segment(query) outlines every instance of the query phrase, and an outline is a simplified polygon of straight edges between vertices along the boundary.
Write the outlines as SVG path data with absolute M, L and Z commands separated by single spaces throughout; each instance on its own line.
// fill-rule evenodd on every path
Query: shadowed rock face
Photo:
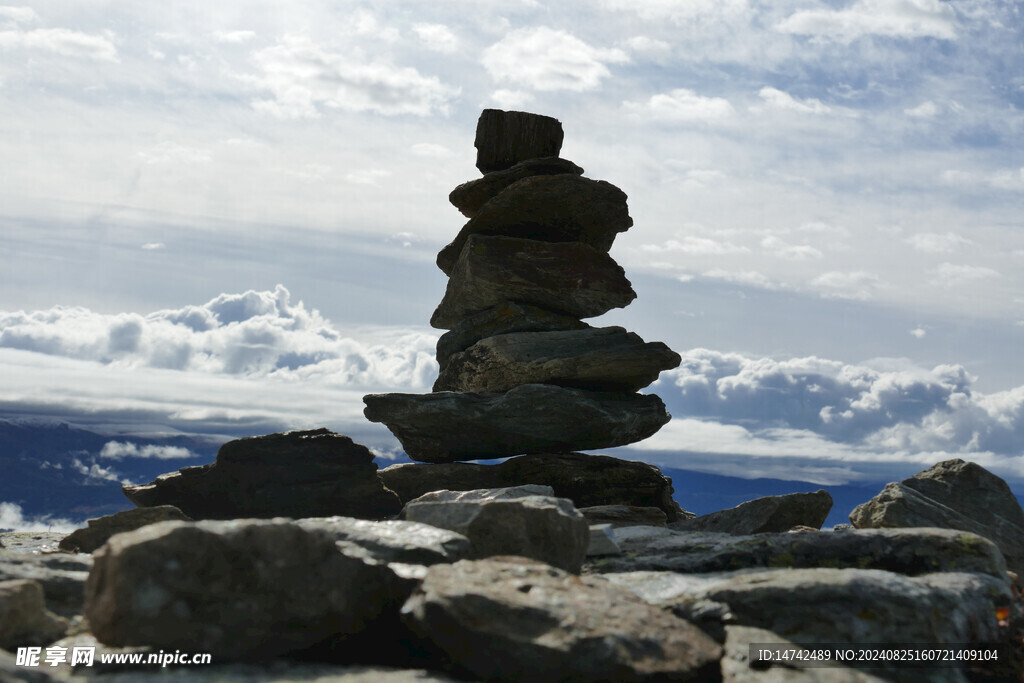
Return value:
M 159 506 L 137 508 L 120 512 L 96 519 L 89 519 L 87 527 L 75 531 L 60 541 L 59 548 L 64 551 L 90 553 L 100 547 L 114 534 L 133 530 L 146 525 L 164 521 L 192 521 L 178 509 L 172 506 L 161 505 Z
M 652 435 L 671 418 L 658 396 L 585 391 L 548 385 L 530 384 L 516 387 L 503 394 L 483 394 L 448 392 L 425 394 L 372 394 L 364 397 L 364 414 L 370 421 L 384 423 L 399 440 L 409 457 L 420 462 L 451 462 L 461 460 L 498 458 L 526 453 L 607 448 L 632 443 Z
M 488 173 L 483 177 L 461 184 L 450 193 L 449 200 L 467 218 L 473 218 L 484 205 L 508 186 L 523 178 L 544 175 L 569 174 L 579 175 L 583 174 L 583 169 L 568 160 L 554 157 L 524 160 L 507 169 Z
M 561 123 L 552 117 L 525 112 L 484 109 L 478 121 L 475 142 L 477 153 L 476 167 L 483 173 L 503 170 L 527 159 L 557 157 L 561 149 L 564 134 Z
M 818 529 L 828 516 L 833 504 L 832 496 L 827 491 L 821 490 L 813 493 L 799 493 L 759 498 L 730 509 L 716 512 L 693 519 L 676 522 L 671 527 L 677 530 L 719 532 L 739 535 L 775 532 L 784 532 L 798 526 Z
M 376 518 L 397 514 L 401 507 L 398 497 L 383 487 L 377 477 L 373 454 L 364 446 L 355 443 L 348 437 L 320 429 L 235 440 L 222 445 L 215 463 L 163 475 L 148 485 L 122 487 L 125 495 L 138 506 L 173 505 L 193 519 L 269 518 L 278 516 L 301 517 L 321 517 L 335 515 Z

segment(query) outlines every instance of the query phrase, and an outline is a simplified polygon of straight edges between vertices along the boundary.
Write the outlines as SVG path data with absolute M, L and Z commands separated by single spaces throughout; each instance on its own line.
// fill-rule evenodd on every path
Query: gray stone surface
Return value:
M 609 251 L 617 234 L 628 230 L 634 223 L 628 212 L 626 194 L 612 184 L 569 174 L 528 177 L 513 183 L 484 205 L 465 225 L 452 242 L 438 253 L 437 264 L 445 274 L 450 275 L 469 235 L 498 235 L 553 242 L 582 242 L 601 252 Z
M 603 523 L 605 524 L 591 524 L 589 528 L 589 539 L 586 553 L 587 557 L 592 557 L 606 555 L 614 555 L 621 554 L 621 549 L 615 541 L 611 524 Z
M 481 679 L 500 681 L 579 681 L 712 680 L 717 676 L 721 647 L 694 626 L 638 599 L 628 590 L 620 588 L 599 577 L 578 577 L 543 564 L 512 557 L 431 566 L 421 587 L 409 599 L 401 612 L 412 629 L 429 639 L 452 658 Z
M 88 520 L 86 527 L 75 531 L 62 539 L 57 546 L 61 549 L 70 552 L 90 553 L 105 543 L 114 534 L 132 530 L 150 524 L 162 521 L 192 521 L 174 506 L 161 505 L 159 506 L 132 509 L 95 519 Z
M 93 632 L 100 641 L 113 646 L 146 645 L 163 649 L 212 653 L 216 660 L 263 660 L 311 646 L 328 639 L 358 634 L 402 604 L 415 582 L 401 577 L 387 564 L 350 549 L 325 530 L 307 529 L 286 520 L 239 520 L 233 521 L 163 522 L 114 536 L 94 554 L 94 566 L 87 583 L 85 611 Z
M 780 649 L 799 648 L 797 644 L 765 629 L 738 625 L 725 627 L 724 655 L 721 663 L 722 683 L 885 683 L 887 679 L 876 676 L 872 673 L 841 667 L 824 667 L 810 666 L 802 661 L 789 661 L 766 667 L 750 665 L 749 648 L 751 643 L 763 644 Z
M 674 522 L 671 527 L 678 530 L 718 532 L 741 535 L 787 531 L 795 527 L 809 527 L 818 530 L 827 517 L 834 501 L 828 491 L 820 490 L 813 493 L 798 493 L 758 498 L 741 504 L 733 508 L 690 519 Z
M 470 235 L 453 268 L 445 295 L 432 316 L 429 324 L 438 329 L 452 329 L 464 318 L 489 308 L 513 301 L 538 307 L 577 318 L 589 318 L 629 304 L 636 296 L 623 270 L 609 255 L 579 242 L 554 243 L 500 236 Z
M 527 159 L 504 170 L 487 173 L 484 177 L 461 184 L 450 193 L 449 200 L 467 218 L 474 217 L 486 203 L 511 184 L 526 177 L 544 175 L 567 174 L 582 175 L 583 169 L 568 160 L 556 157 Z
M 296 524 L 304 529 L 321 531 L 330 534 L 337 540 L 363 547 L 378 561 L 389 563 L 401 563 L 427 566 L 443 562 L 452 562 L 470 557 L 470 542 L 464 535 L 435 526 L 411 521 L 395 520 L 373 521 L 342 517 L 308 518 L 296 520 Z
M 519 386 L 503 394 L 484 394 L 449 392 L 426 394 L 373 394 L 364 396 L 366 419 L 386 425 L 401 443 L 406 454 L 413 460 L 434 463 L 497 458 L 521 454 L 608 448 L 630 444 L 651 436 L 671 419 L 661 399 L 653 395 L 596 392 L 548 385 L 531 384 Z
M 76 555 L 64 553 L 19 553 L 8 549 L 0 551 L 0 581 L 16 579 L 26 579 L 39 582 L 42 586 L 47 608 L 59 615 L 69 617 L 83 613 L 84 589 L 88 574 L 92 566 L 92 558 L 87 555 Z
M 192 519 L 218 519 L 292 517 L 314 517 L 338 515 L 365 518 L 381 518 L 396 514 L 401 506 L 397 496 L 383 487 L 377 477 L 373 454 L 364 446 L 354 443 L 349 437 L 332 433 L 325 428 L 239 439 L 224 444 L 218 452 L 216 462 L 205 466 L 183 468 L 177 472 L 162 475 L 150 484 L 123 487 L 126 496 L 139 507 L 174 505 Z
M 625 555 L 588 562 L 587 570 L 602 573 L 644 570 L 658 570 L 692 573 L 718 572 L 742 568 L 810 568 L 817 567 L 878 569 L 911 575 L 920 575 L 932 572 L 957 571 L 985 573 L 1006 582 L 1005 560 L 991 541 L 967 532 L 939 529 L 885 529 L 836 532 L 779 533 L 738 536 L 718 533 L 677 531 L 658 527 L 631 527 L 616 530 L 616 538 Z
M 634 526 L 666 526 L 668 518 L 664 510 L 657 507 L 645 507 L 622 505 L 602 505 L 579 508 L 590 524 L 609 524 L 612 528 Z
M 648 342 L 621 327 L 606 327 L 559 331 L 520 332 L 491 336 L 450 357 L 434 384 L 433 391 L 502 392 L 522 384 L 546 383 L 600 391 L 636 392 L 654 382 L 662 371 L 678 367 L 681 357 L 661 342 Z
M 854 509 L 850 516 L 853 526 L 862 528 L 937 527 L 969 531 L 991 539 L 1000 549 L 1006 558 L 1008 567 L 1019 575 L 1024 575 L 1024 511 L 1005 481 L 975 463 L 954 459 L 941 462 L 926 470 L 901 482 L 888 484 L 878 496 Z
M 379 475 L 389 489 L 394 490 L 404 502 L 437 490 L 467 490 L 537 484 L 549 485 L 556 496 L 570 499 L 581 511 L 594 506 L 623 506 L 659 509 L 668 521 L 695 515 L 681 509 L 674 500 L 672 482 L 654 465 L 607 456 L 576 453 L 547 453 L 518 456 L 497 464 L 461 463 L 427 464 L 396 464 L 380 470 Z
M 477 167 L 483 174 L 508 168 L 526 159 L 558 156 L 565 135 L 561 124 L 556 118 L 527 112 L 484 109 L 478 120 L 474 145 L 477 149 Z
M 476 559 L 502 555 L 516 555 L 541 561 L 577 574 L 586 555 L 589 539 L 589 525 L 569 499 L 552 497 L 550 487 L 524 486 L 518 487 L 457 492 L 449 491 L 433 492 L 407 503 L 402 512 L 402 518 L 454 531 L 468 538 L 471 546 L 471 556 Z
M 69 627 L 69 622 L 46 609 L 42 586 L 35 580 L 14 580 L 0 581 L 0 648 L 13 651 L 20 647 L 37 646 L 45 646 L 62 637 Z

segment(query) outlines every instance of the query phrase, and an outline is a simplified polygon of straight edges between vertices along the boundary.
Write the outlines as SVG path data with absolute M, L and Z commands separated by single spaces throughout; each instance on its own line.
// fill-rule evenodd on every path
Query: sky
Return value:
M 674 419 L 642 444 L 604 452 L 672 467 L 831 484 L 904 478 L 948 457 L 974 460 L 1014 483 L 1024 483 L 1024 88 L 1021 5 L 994 0 L 747 0 L 340 2 L 44 0 L 0 9 L 0 417 L 61 420 L 119 435 L 201 434 L 220 439 L 325 425 L 372 447 L 386 462 L 400 447 L 385 428 L 362 419 L 364 393 L 429 391 L 437 370 L 430 316 L 447 285 L 433 258 L 466 221 L 446 200 L 451 188 L 475 177 L 474 126 L 482 108 L 520 109 L 558 117 L 566 133 L 562 156 L 627 192 L 634 228 L 618 236 L 611 251 L 640 295 L 632 305 L 589 322 L 623 327 L 676 349 L 684 361 L 653 385 Z

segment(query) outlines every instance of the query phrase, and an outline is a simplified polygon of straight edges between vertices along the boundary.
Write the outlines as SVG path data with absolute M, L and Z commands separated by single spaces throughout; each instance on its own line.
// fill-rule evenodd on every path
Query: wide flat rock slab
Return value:
M 498 236 L 470 235 L 452 270 L 446 293 L 432 316 L 430 324 L 437 329 L 452 329 L 469 315 L 512 301 L 535 306 L 575 318 L 590 318 L 629 304 L 637 296 L 622 268 L 607 254 L 579 242 L 565 242 L 557 243 Z
M 512 302 L 505 302 L 463 319 L 452 329 L 439 338 L 436 348 L 436 358 L 442 373 L 452 355 L 465 350 L 480 340 L 497 335 L 518 332 L 530 332 L 585 329 L 591 327 L 575 317 L 557 313 L 533 306 Z
M 681 357 L 661 342 L 646 342 L 639 336 L 620 327 L 606 327 L 564 331 L 520 332 L 488 337 L 450 358 L 433 386 L 433 391 L 502 392 L 522 384 L 547 383 L 600 391 L 636 392 L 654 382 L 662 371 L 678 367 Z
M 969 531 L 991 539 L 1002 551 L 1011 570 L 1024 578 L 1024 510 L 1004 480 L 974 463 L 956 459 L 941 462 L 899 483 L 889 483 L 878 496 L 851 511 L 850 520 L 856 528 L 937 527 Z
M 484 177 L 461 184 L 450 193 L 449 200 L 467 218 L 473 218 L 485 204 L 511 184 L 526 177 L 545 175 L 568 174 L 581 175 L 584 170 L 571 161 L 557 157 L 548 157 L 524 160 L 506 169 L 485 174 Z
M 441 250 L 437 258 L 437 266 L 449 276 L 470 234 L 498 235 L 553 242 L 582 242 L 601 252 L 609 252 L 617 234 L 628 230 L 634 223 L 628 212 L 626 194 L 612 184 L 570 174 L 528 177 L 513 183 L 484 205 L 465 225 L 451 243 Z
M 430 567 L 424 581 L 402 608 L 403 619 L 415 631 L 430 640 L 458 664 L 485 681 L 635 681 L 658 680 L 705 681 L 717 678 L 721 647 L 695 626 L 636 598 L 635 594 L 599 577 L 578 577 L 541 563 L 518 558 L 497 558 Z
M 649 508 L 659 511 L 661 521 L 695 516 L 681 509 L 673 498 L 672 481 L 655 466 L 644 462 L 624 460 L 610 456 L 578 453 L 545 453 L 517 456 L 497 464 L 455 463 L 423 464 L 407 463 L 392 465 L 379 471 L 379 476 L 388 488 L 395 491 L 404 503 L 436 490 L 464 491 L 536 484 L 550 486 L 555 496 L 570 499 L 580 511 L 598 506 L 629 506 L 645 510 Z
M 214 519 L 347 516 L 366 518 L 382 518 L 396 514 L 402 506 L 396 495 L 383 487 L 377 477 L 373 454 L 364 446 L 354 443 L 349 437 L 321 429 L 238 439 L 222 445 L 214 463 L 162 475 L 148 485 L 122 487 L 125 495 L 139 507 L 174 505 L 192 520 Z
M 718 572 L 746 568 L 812 568 L 817 567 L 879 569 L 910 575 L 946 571 L 983 572 L 1006 582 L 1006 566 L 1001 553 L 991 541 L 968 532 L 931 528 L 854 530 L 736 536 L 722 533 L 677 531 L 658 527 L 628 527 L 614 530 L 614 537 L 625 554 L 588 563 L 584 570 L 599 573 L 652 570 L 692 573 Z
M 833 499 L 827 491 L 820 490 L 812 493 L 798 493 L 764 497 L 745 502 L 736 507 L 672 523 L 674 530 L 716 532 L 742 535 L 788 531 L 795 527 L 806 527 L 819 530 L 833 506 Z
M 553 117 L 525 112 L 484 109 L 478 120 L 474 145 L 477 149 L 476 167 L 483 173 L 502 170 L 527 159 L 558 156 L 564 137 L 561 122 Z
M 364 396 L 364 414 L 370 421 L 384 423 L 397 438 L 410 458 L 423 463 L 497 458 L 528 453 L 598 449 L 626 445 L 649 437 L 671 419 L 661 399 L 654 395 L 596 392 L 538 384 L 520 385 L 503 394 L 443 392 L 428 394 L 373 394 Z

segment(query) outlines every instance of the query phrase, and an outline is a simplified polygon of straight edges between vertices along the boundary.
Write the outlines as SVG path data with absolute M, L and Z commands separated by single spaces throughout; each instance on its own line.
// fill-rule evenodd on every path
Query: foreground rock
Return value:
M 0 581 L 0 648 L 13 651 L 19 647 L 36 646 L 45 646 L 62 637 L 66 632 L 69 625 L 67 621 L 49 612 L 45 606 L 42 586 L 37 581 L 25 580 Z
M 729 571 L 744 568 L 812 568 L 816 567 L 878 569 L 914 576 L 933 572 L 952 571 L 985 573 L 1006 582 L 1006 566 L 1001 553 L 991 541 L 971 533 L 939 529 L 889 529 L 824 532 L 765 534 L 742 536 L 704 532 L 684 532 L 655 527 L 633 527 L 615 530 L 614 537 L 625 554 L 588 563 L 587 570 L 602 573 L 650 570 L 690 573 Z
M 516 387 L 504 394 L 481 394 L 446 392 L 427 394 L 373 394 L 364 396 L 364 414 L 370 421 L 384 423 L 399 440 L 410 459 L 423 462 L 451 462 L 461 460 L 496 458 L 527 453 L 597 449 L 626 445 L 644 439 L 657 431 L 671 419 L 659 397 L 651 395 L 593 392 L 550 385 L 531 384 Z
M 100 547 L 114 534 L 133 530 L 149 524 L 165 521 L 192 521 L 177 508 L 172 506 L 162 505 L 153 507 L 131 509 L 96 519 L 87 520 L 87 527 L 74 531 L 59 542 L 59 548 L 64 551 L 90 553 Z
M 510 185 L 524 178 L 543 175 L 570 174 L 579 175 L 583 174 L 583 169 L 568 160 L 555 157 L 527 159 L 504 170 L 487 173 L 484 177 L 464 183 L 455 188 L 449 195 L 449 201 L 467 218 L 473 218 L 485 204 Z
M 100 641 L 113 646 L 145 645 L 170 650 L 210 652 L 216 660 L 265 660 L 331 639 L 359 633 L 403 602 L 412 586 L 385 564 L 338 546 L 334 534 L 279 520 L 239 520 L 189 523 L 164 522 L 115 536 L 94 554 L 94 566 L 87 583 L 85 611 L 93 632 Z
M 795 527 L 807 527 L 819 530 L 827 517 L 833 504 L 832 496 L 826 491 L 820 490 L 813 493 L 798 493 L 764 497 L 743 503 L 733 508 L 673 523 L 672 528 L 678 530 L 716 532 L 741 535 L 787 531 Z
M 888 484 L 878 496 L 854 509 L 849 518 L 856 528 L 936 527 L 969 531 L 990 539 L 1003 551 L 1009 569 L 1024 577 L 1024 511 L 1005 481 L 975 463 L 954 459 L 941 462 L 918 474 L 901 482 Z
M 507 302 L 515 301 L 577 318 L 593 317 L 629 304 L 636 296 L 622 268 L 608 255 L 579 242 L 554 243 L 508 237 L 470 235 L 453 268 L 445 295 L 431 318 L 430 324 L 437 329 L 453 329 L 465 317 Z
M 466 224 L 452 242 L 439 252 L 436 263 L 446 275 L 450 276 L 469 235 L 496 235 L 554 242 L 582 242 L 605 254 L 609 251 L 617 234 L 627 230 L 634 224 L 628 212 L 626 194 L 612 184 L 581 177 L 573 174 L 535 176 L 523 179 L 509 186 L 483 206 Z
M 483 173 L 498 171 L 511 167 L 524 160 L 558 156 L 564 137 L 561 123 L 556 118 L 525 112 L 484 109 L 478 120 L 474 145 L 477 149 L 476 167 Z
M 573 573 L 579 572 L 587 552 L 590 534 L 587 521 L 568 499 L 554 497 L 549 486 L 522 486 L 461 492 L 439 491 L 427 494 L 406 504 L 402 512 L 404 519 L 454 531 L 468 538 L 471 545 L 471 557 L 477 559 L 500 555 L 516 555 L 540 561 Z
M 520 332 L 489 337 L 478 342 L 464 351 L 453 355 L 440 373 L 433 387 L 433 391 L 502 392 L 522 384 L 545 383 L 601 391 L 635 392 L 654 382 L 662 371 L 678 367 L 681 357 L 661 342 L 645 343 L 639 336 L 620 327 L 608 327 L 564 331 Z
M 471 463 L 421 464 L 396 464 L 380 470 L 379 475 L 389 489 L 395 491 L 405 503 L 430 492 L 440 490 L 463 491 L 535 484 L 550 486 L 555 496 L 569 499 L 581 510 L 595 506 L 629 506 L 641 508 L 653 507 L 661 511 L 664 519 L 672 521 L 693 515 L 681 509 L 674 500 L 672 482 L 656 466 L 641 462 L 624 460 L 608 456 L 577 453 L 550 453 L 518 456 L 494 465 Z
M 214 463 L 162 475 L 148 485 L 122 487 L 125 495 L 140 508 L 172 504 L 193 520 L 214 519 L 347 516 L 365 518 L 381 518 L 397 514 L 402 506 L 396 495 L 383 487 L 377 477 L 373 454 L 364 446 L 354 443 L 349 437 L 320 429 L 267 435 L 230 441 L 221 447 Z
M 635 594 L 598 577 L 578 577 L 543 564 L 519 558 L 496 558 L 431 567 L 424 581 L 401 609 L 407 624 L 475 675 L 486 680 L 505 681 L 575 681 L 712 680 L 717 676 L 721 647 L 693 625 L 636 599 Z
M 0 552 L 0 581 L 23 579 L 37 582 L 42 586 L 46 607 L 62 617 L 71 617 L 83 613 L 84 589 L 89 572 L 92 566 L 92 558 L 87 555 L 74 555 L 62 553 L 38 554 L 22 554 L 5 550 Z

